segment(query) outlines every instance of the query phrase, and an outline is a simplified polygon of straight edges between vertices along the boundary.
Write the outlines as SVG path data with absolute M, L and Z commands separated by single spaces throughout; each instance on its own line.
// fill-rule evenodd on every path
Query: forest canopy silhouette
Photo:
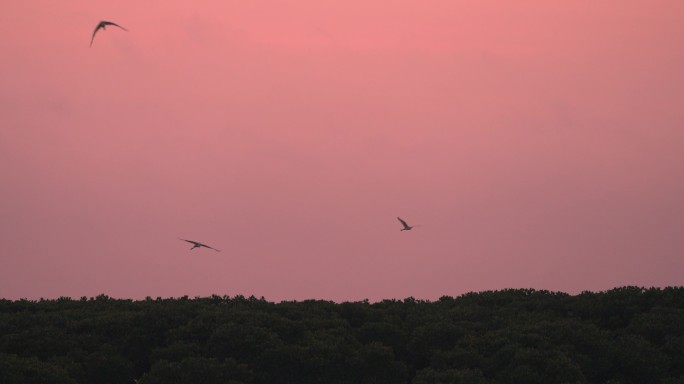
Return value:
M 601 292 L 584 292 L 578 295 L 530 289 L 512 289 L 474 293 L 428 301 L 414 299 L 333 303 L 321 300 L 291 301 L 275 303 L 253 297 L 235 296 L 188 297 L 135 300 L 112 299 L 104 294 L 93 298 L 42 300 L 0 300 L 0 383 L 135 383 L 145 384 L 168 383 L 412 383 L 416 384 L 439 383 L 684 383 L 684 287 L 651 288 L 623 287 Z

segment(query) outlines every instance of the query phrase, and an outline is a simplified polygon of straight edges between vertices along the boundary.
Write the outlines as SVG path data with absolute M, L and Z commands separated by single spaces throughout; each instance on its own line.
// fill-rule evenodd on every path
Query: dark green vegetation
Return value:
M 94 298 L 29 301 L 0 300 L 0 383 L 133 383 L 135 377 L 142 384 L 171 383 L 415 383 L 684 383 L 684 287 L 657 289 L 626 287 L 599 293 L 586 292 L 578 295 L 521 289 L 466 294 L 456 298 L 444 297 L 434 302 L 410 299 L 374 303 L 313 301 L 273 303 L 251 297 L 225 297 L 131 300 L 115 300 L 103 295 Z

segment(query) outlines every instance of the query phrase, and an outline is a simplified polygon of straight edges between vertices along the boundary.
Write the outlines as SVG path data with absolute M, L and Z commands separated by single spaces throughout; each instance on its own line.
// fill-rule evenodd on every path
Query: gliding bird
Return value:
M 410 230 L 416 226 L 417 225 L 411 226 L 410 226 L 403 220 L 399 217 L 396 218 L 401 222 L 401 223 L 403 226 L 403 228 L 399 230 L 401 231 Z
M 193 241 L 180 238 L 179 239 L 187 242 L 193 244 L 193 247 L 189 250 L 193 250 L 195 248 L 204 247 L 215 250 L 215 251 L 220 252 L 220 250 L 214 248 L 199 242 Z
M 105 30 L 107 25 L 112 25 L 117 27 L 125 31 L 129 31 L 126 28 L 122 27 L 115 23 L 107 21 L 100 21 L 96 27 L 93 33 L 90 45 L 91 47 L 94 40 L 96 34 L 100 29 Z

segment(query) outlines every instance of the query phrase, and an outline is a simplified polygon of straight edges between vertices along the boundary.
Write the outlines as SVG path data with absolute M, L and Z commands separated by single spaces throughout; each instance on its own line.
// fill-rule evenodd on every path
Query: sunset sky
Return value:
M 118 298 L 224 295 L 264 296 L 269 301 L 315 299 L 348 301 L 414 297 L 433 300 L 445 295 L 508 288 L 533 288 L 574 293 L 629 285 L 658 286 L 684 285 L 684 1 L 672 1 L 290 0 L 28 1 L 2 1 L 0 12 L 0 297 L 12 299 L 106 294 Z M 129 32 L 112 27 L 98 33 L 89 49 L 93 29 L 101 19 L 117 22 Z M 179 237 L 203 242 L 221 250 L 191 249 Z M 403 232 L 396 216 L 421 226 Z

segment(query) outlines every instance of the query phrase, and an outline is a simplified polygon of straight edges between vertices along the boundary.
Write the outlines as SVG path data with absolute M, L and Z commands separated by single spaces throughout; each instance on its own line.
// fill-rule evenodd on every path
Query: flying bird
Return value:
M 127 29 L 115 23 L 107 21 L 100 21 L 98 25 L 96 27 L 93 33 L 91 40 L 90 46 L 92 46 L 96 33 L 101 29 L 106 31 L 106 26 L 111 25 L 115 26 L 125 31 L 129 31 Z
M 403 226 L 403 228 L 399 231 L 410 230 L 416 226 L 410 226 L 403 220 L 399 217 L 396 218 L 401 222 L 401 223 Z
M 184 239 L 180 238 L 179 239 L 187 242 L 193 244 L 193 247 L 189 249 L 192 250 L 195 248 L 204 247 L 215 250 L 215 251 L 220 252 L 220 250 L 214 248 L 199 242 Z

